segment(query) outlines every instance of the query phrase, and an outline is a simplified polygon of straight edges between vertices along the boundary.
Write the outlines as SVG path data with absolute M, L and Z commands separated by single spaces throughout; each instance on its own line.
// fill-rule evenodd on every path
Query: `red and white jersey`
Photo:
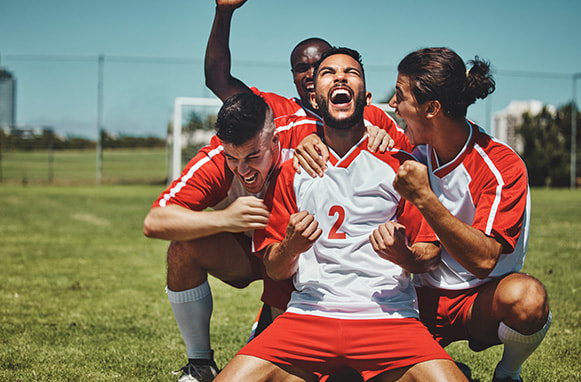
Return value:
M 214 135 L 209 145 L 201 149 L 196 156 L 190 160 L 180 175 L 158 198 L 154 203 L 152 207 L 164 207 L 171 204 L 179 205 L 192 210 L 200 211 L 210 207 L 217 209 L 224 209 L 238 197 L 252 195 L 262 198 L 268 185 L 268 180 L 259 194 L 252 194 L 247 191 L 239 180 L 228 168 L 220 139 Z M 288 116 L 275 119 L 279 141 L 280 154 L 278 160 L 271 173 L 286 160 L 292 157 L 293 149 L 303 138 L 317 130 L 316 126 L 321 123 L 308 119 Z
M 335 318 L 354 319 L 365 319 L 418 317 L 415 291 L 409 274 L 400 267 L 382 258 L 373 249 L 368 236 L 381 224 L 394 219 L 404 225 L 410 242 L 421 241 L 437 241 L 436 237 L 415 207 L 401 198 L 392 185 L 397 169 L 403 161 L 414 158 L 409 154 L 399 150 L 392 150 L 385 153 L 372 153 L 367 150 L 367 135 L 342 158 L 331 150 L 324 177 L 313 178 L 304 171 L 296 175 L 290 161 L 282 165 L 272 196 L 267 197 L 266 202 L 273 204 L 267 228 L 255 231 L 254 246 L 259 251 L 274 243 L 282 242 L 290 216 L 296 212 L 306 210 L 314 216 L 323 232 L 321 236 L 309 250 L 300 255 L 297 272 L 293 278 L 295 288 L 287 309 L 291 312 Z
M 387 131 L 395 143 L 395 147 L 409 152 L 413 149 L 403 131 L 397 124 L 393 118 L 383 110 L 378 107 L 373 105 L 365 106 L 364 113 L 364 121 L 366 126 L 374 125 Z M 307 108 L 303 105 L 301 100 L 297 98 L 286 98 L 275 93 L 263 92 L 254 87 L 249 88 L 256 94 L 262 97 L 272 109 L 275 118 L 287 115 L 294 115 L 313 119 L 322 122 L 322 118 L 318 115 Z
M 523 161 L 509 146 L 492 138 L 474 124 L 467 122 L 471 134 L 462 150 L 454 160 L 440 167 L 434 148 L 427 145 L 424 152 L 432 189 L 444 206 L 456 217 L 465 223 L 500 241 L 505 249 L 490 277 L 495 277 L 520 270 L 524 263 L 528 241 L 530 218 L 530 197 L 526 167 Z M 470 288 L 486 282 L 490 279 L 480 280 L 459 264 L 443 247 L 440 266 L 435 270 L 424 274 L 414 275 L 414 281 L 417 285 L 456 290 Z

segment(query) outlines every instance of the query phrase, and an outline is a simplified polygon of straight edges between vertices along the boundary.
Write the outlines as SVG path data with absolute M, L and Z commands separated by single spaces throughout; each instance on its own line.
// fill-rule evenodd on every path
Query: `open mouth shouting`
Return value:
M 245 184 L 250 186 L 256 183 L 258 176 L 258 172 L 254 172 L 252 175 L 248 176 L 245 177 L 241 176 L 242 179 Z
M 345 87 L 336 87 L 331 90 L 329 99 L 332 105 L 340 108 L 349 106 L 353 98 L 353 95 L 350 89 Z

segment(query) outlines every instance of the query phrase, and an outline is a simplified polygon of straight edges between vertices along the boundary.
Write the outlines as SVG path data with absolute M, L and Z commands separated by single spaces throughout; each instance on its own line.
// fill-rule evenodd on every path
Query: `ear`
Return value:
M 366 92 L 366 105 L 370 105 L 372 102 L 372 96 L 371 92 Z
M 426 106 L 425 112 L 426 114 L 426 118 L 430 119 L 435 117 L 440 113 L 442 109 L 441 104 L 438 100 L 427 101 Z
M 318 110 L 319 109 L 318 105 L 316 101 L 316 98 L 314 93 L 309 93 L 311 104 L 313 108 Z
M 273 136 L 273 144 L 277 144 L 279 140 L 279 135 L 277 130 Z

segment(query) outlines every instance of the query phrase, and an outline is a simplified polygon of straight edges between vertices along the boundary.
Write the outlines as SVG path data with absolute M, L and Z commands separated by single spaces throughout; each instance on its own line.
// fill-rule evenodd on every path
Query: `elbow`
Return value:
M 288 269 L 284 269 L 282 268 L 269 266 L 269 265 L 266 261 L 265 263 L 265 267 L 266 273 L 271 280 L 276 281 L 280 281 L 285 280 L 291 278 L 294 273 L 295 272 L 289 272 Z
M 475 266 L 474 265 L 473 269 L 468 269 L 474 276 L 481 280 L 488 278 L 494 269 L 497 263 L 498 259 L 488 259 L 490 260 L 483 261 Z
M 158 233 L 155 225 L 150 215 L 149 215 L 144 219 L 143 228 L 143 232 L 146 237 L 151 238 L 159 238 Z

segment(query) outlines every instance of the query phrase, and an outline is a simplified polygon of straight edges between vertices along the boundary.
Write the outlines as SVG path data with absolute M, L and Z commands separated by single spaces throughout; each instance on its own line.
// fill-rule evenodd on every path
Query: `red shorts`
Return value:
M 482 289 L 489 284 L 485 284 L 474 288 L 462 290 L 448 290 L 424 287 L 416 287 L 420 317 L 422 321 L 433 335 L 437 342 L 444 347 L 455 341 L 464 340 L 470 340 L 467 325 L 468 312 Z M 471 343 L 471 347 L 480 345 L 475 343 Z
M 388 370 L 411 366 L 418 363 L 434 359 L 451 359 L 444 349 L 436 342 L 423 324 L 415 318 L 371 320 L 337 319 L 285 312 L 252 341 L 247 344 L 238 354 L 253 356 L 278 364 L 289 365 L 319 375 L 329 375 L 349 367 L 354 368 L 366 381 Z

